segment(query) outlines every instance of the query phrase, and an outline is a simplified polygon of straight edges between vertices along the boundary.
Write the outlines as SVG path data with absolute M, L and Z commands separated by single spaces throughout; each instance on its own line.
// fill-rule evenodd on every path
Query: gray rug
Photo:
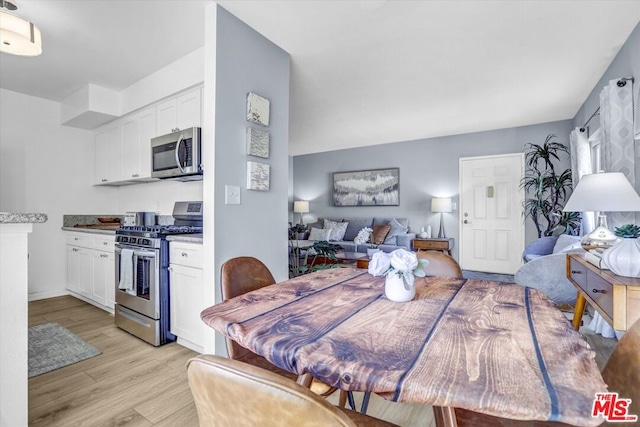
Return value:
M 494 281 L 503 282 L 514 283 L 514 276 L 512 275 L 493 273 L 489 273 L 467 270 L 463 270 L 463 278 L 482 280 Z
M 68 330 L 55 323 L 49 323 L 28 328 L 28 377 L 31 378 L 78 362 L 99 355 L 100 351 L 94 347 L 88 344 Z

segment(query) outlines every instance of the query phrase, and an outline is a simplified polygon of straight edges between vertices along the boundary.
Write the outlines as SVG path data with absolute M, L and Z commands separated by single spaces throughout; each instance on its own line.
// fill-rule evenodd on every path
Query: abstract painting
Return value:
M 264 158 L 269 158 L 269 132 L 251 127 L 248 127 L 246 137 L 247 151 L 247 155 L 249 155 Z
M 268 164 L 250 161 L 247 161 L 247 189 L 250 190 L 265 191 L 269 191 L 270 171 L 270 167 Z
M 269 126 L 270 104 L 269 100 L 249 91 L 247 95 L 247 120 L 260 125 L 265 126 Z
M 333 191 L 334 206 L 399 206 L 399 168 L 384 169 L 346 172 L 337 172 L 333 174 L 334 193 Z

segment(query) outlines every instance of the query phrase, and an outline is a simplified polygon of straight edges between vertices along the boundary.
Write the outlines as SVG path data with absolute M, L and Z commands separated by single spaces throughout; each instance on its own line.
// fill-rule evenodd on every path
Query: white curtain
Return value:
M 573 188 L 575 189 L 580 179 L 583 175 L 592 173 L 592 167 L 591 148 L 587 137 L 586 132 L 581 132 L 579 128 L 575 128 L 570 134 L 571 165 L 572 171 L 572 178 Z M 595 225 L 593 212 L 583 212 L 581 222 L 581 234 L 586 234 L 594 230 Z
M 618 86 L 619 79 L 613 79 L 603 90 L 600 95 L 600 119 L 603 136 L 602 146 L 603 164 L 605 172 L 622 172 L 635 189 L 635 158 L 636 160 L 633 132 L 633 106 L 632 83 L 629 79 L 623 87 Z M 635 212 L 615 212 L 607 214 L 608 226 L 612 231 L 615 227 L 630 223 L 636 223 L 637 218 Z
M 628 80 L 624 86 L 618 86 L 619 78 L 610 81 L 600 94 L 600 117 L 602 136 L 602 144 L 601 149 L 603 164 L 605 172 L 622 172 L 635 188 L 635 161 L 636 157 L 634 145 L 633 128 L 633 106 L 632 83 Z M 616 331 L 596 312 L 592 321 L 588 327 L 605 337 L 611 338 L 615 336 L 619 338 L 622 334 Z M 607 214 L 608 225 L 610 229 L 629 223 L 636 223 L 636 214 L 632 212 L 613 212 Z

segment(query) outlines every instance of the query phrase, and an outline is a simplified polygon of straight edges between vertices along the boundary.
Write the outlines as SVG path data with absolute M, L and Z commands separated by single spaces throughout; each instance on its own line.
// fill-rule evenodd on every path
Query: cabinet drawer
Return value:
M 66 243 L 69 245 L 91 248 L 92 247 L 91 236 L 87 234 L 77 233 L 68 233 L 66 237 Z
M 93 237 L 93 248 L 99 250 L 112 252 L 115 248 L 115 238 L 109 237 Z
M 172 264 L 187 266 L 201 269 L 203 264 L 202 251 L 202 246 L 198 244 L 194 244 L 179 242 L 170 242 L 170 258 L 169 262 Z
M 612 318 L 613 318 L 613 288 L 612 284 L 606 281 L 596 274 L 589 272 L 587 279 L 587 292 L 588 294 L 600 308 Z
M 571 279 L 581 288 L 586 291 L 588 291 L 587 282 L 587 271 L 586 267 L 581 264 L 577 261 L 571 257 L 570 262 L 570 271 Z

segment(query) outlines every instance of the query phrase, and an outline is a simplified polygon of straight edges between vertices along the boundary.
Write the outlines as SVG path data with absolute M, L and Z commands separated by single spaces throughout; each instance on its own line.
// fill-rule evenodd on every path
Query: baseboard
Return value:
M 62 296 L 69 295 L 69 292 L 65 289 L 59 289 L 57 290 L 45 291 L 30 293 L 28 295 L 28 301 L 34 301 L 51 298 Z
M 201 346 L 190 341 L 179 337 L 177 337 L 177 343 L 192 350 L 201 354 L 203 354 L 204 350 Z

